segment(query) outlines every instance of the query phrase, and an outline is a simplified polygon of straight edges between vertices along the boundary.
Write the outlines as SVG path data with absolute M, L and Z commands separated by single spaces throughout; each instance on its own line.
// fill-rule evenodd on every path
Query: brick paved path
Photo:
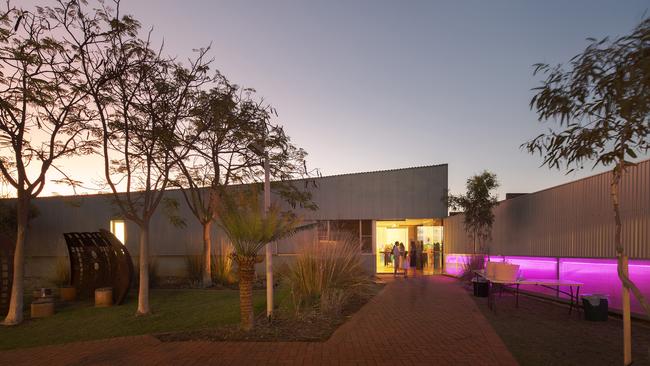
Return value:
M 138 336 L 17 350 L 0 353 L 0 365 L 57 365 L 61 364 L 84 365 L 205 365 L 434 365 L 517 365 L 515 360 L 466 292 L 461 288 L 456 280 L 441 276 L 390 280 L 385 289 L 341 327 L 325 342 L 175 342 L 163 343 L 150 336 Z

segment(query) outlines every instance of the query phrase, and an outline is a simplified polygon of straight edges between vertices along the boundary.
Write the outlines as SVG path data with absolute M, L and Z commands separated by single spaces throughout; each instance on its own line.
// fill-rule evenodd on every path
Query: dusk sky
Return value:
M 464 191 L 464 181 L 471 175 L 487 169 L 496 173 L 501 183 L 500 199 L 508 192 L 532 192 L 594 173 L 589 166 L 580 173 L 569 175 L 539 167 L 542 160 L 521 150 L 519 145 L 545 130 L 529 107 L 533 87 L 538 85 L 540 77 L 532 77 L 532 64 L 565 62 L 585 48 L 587 37 L 621 36 L 628 33 L 639 23 L 650 8 L 648 1 L 339 1 L 164 1 L 124 0 L 121 8 L 140 20 L 145 28 L 153 27 L 156 40 L 164 39 L 167 52 L 185 59 L 194 49 L 212 44 L 213 66 L 235 83 L 253 88 L 279 111 L 278 121 L 295 143 L 309 153 L 308 164 L 326 175 L 449 163 L 449 187 L 454 194 Z M 102 178 L 101 162 L 91 163 L 89 158 L 74 162 L 74 178 L 88 182 Z M 52 186 L 49 192 L 70 193 L 67 188 Z

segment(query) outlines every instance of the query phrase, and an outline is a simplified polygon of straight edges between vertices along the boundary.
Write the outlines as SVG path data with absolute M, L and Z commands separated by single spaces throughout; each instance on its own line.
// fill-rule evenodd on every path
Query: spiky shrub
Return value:
M 218 255 L 213 255 L 211 260 L 212 270 L 212 278 L 213 282 L 218 284 L 225 285 L 229 285 L 235 283 L 236 281 L 235 275 L 233 269 L 232 248 L 228 245 L 228 249 L 223 252 L 225 253 Z
M 186 270 L 188 275 L 188 279 L 190 286 L 195 287 L 200 286 L 202 280 L 203 268 L 203 255 L 186 255 L 185 258 Z
M 298 311 L 315 308 L 324 313 L 339 313 L 353 294 L 367 291 L 371 283 L 371 278 L 363 269 L 359 241 L 351 235 L 342 234 L 334 241 L 312 245 L 306 244 L 300 246 L 304 249 L 297 255 L 295 262 L 287 268 L 286 278 L 290 286 L 295 308 Z
M 474 270 L 480 270 L 484 269 L 485 263 L 485 255 L 472 255 L 467 257 L 466 257 L 463 263 L 463 271 L 459 277 L 464 281 L 471 281 L 474 276 Z

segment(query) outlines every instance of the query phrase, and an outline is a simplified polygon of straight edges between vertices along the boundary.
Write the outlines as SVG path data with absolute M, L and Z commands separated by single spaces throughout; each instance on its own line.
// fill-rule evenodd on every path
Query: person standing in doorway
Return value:
M 409 262 L 408 253 L 403 243 L 399 243 L 400 257 L 400 267 L 403 269 L 405 277 L 408 277 L 408 268 L 410 264 Z
M 400 264 L 401 252 L 400 254 L 399 242 L 395 241 L 392 251 L 393 256 L 393 260 L 394 276 L 396 276 L 398 268 L 399 268 Z
M 410 267 L 416 267 L 416 269 L 418 269 L 417 264 L 418 253 L 418 249 L 414 240 L 411 240 L 409 244 L 410 262 Z

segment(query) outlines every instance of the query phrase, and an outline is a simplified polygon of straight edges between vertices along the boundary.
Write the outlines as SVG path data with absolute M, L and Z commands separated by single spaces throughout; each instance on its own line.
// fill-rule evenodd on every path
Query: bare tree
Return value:
M 287 179 L 308 176 L 304 160 L 306 153 L 292 145 L 282 129 L 272 124 L 271 119 L 274 113 L 272 108 L 253 98 L 255 90 L 242 88 L 230 83 L 223 75 L 218 75 L 216 85 L 211 89 L 200 94 L 192 112 L 193 130 L 196 135 L 190 143 L 186 144 L 190 152 L 184 159 L 179 160 L 178 173 L 176 181 L 190 210 L 202 226 L 203 236 L 203 259 L 202 282 L 204 287 L 212 286 L 211 263 L 211 226 L 217 215 L 217 210 L 224 187 L 230 184 L 254 182 L 264 175 L 260 168 L 259 159 L 250 149 L 250 144 L 263 140 L 271 161 L 271 176 L 277 180 L 275 188 L 286 199 L 295 204 L 310 205 L 310 195 L 302 190 L 281 183 Z
M 68 36 L 73 39 L 78 50 L 84 81 L 78 86 L 92 97 L 94 116 L 100 125 L 101 145 L 106 183 L 110 189 L 113 201 L 124 218 L 136 224 L 140 228 L 139 247 L 139 286 L 137 315 L 149 314 L 149 225 L 151 218 L 163 200 L 170 181 L 170 171 L 185 154 L 181 141 L 189 141 L 187 119 L 195 93 L 208 80 L 207 74 L 209 60 L 204 59 L 208 49 L 200 49 L 197 56 L 186 67 L 172 59 L 162 56 L 162 48 L 157 51 L 152 50 L 149 38 L 143 39 L 138 37 L 139 23 L 129 16 L 120 17 L 119 2 L 115 2 L 115 9 L 102 6 L 95 17 L 79 15 L 76 22 L 66 27 Z M 61 12 L 62 16 L 68 13 L 85 14 L 82 5 L 75 3 L 65 3 L 68 10 Z
M 16 209 L 17 227 L 12 291 L 9 311 L 3 324 L 12 325 L 20 323 L 23 319 L 23 289 L 24 257 L 30 201 L 42 193 L 47 181 L 47 174 L 53 169 L 57 170 L 56 162 L 66 157 L 92 153 L 99 143 L 90 132 L 89 117 L 85 105 L 88 96 L 86 92 L 75 87 L 80 74 L 80 64 L 72 44 L 58 35 L 64 25 L 48 8 L 41 8 L 31 11 L 14 8 L 8 4 L 6 9 L 0 16 L 0 135 L 1 145 L 0 171 L 4 180 L 15 190 L 17 201 Z

